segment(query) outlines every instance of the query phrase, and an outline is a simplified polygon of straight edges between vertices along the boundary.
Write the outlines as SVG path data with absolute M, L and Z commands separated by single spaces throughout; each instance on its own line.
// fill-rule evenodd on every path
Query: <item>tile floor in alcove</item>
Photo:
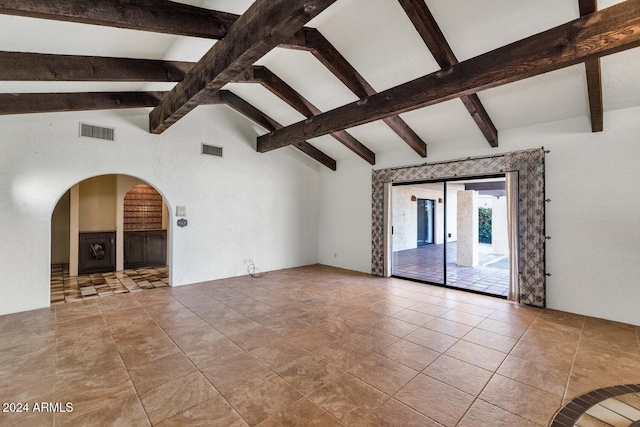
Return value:
M 0 413 L 0 425 L 142 425 L 272 426 L 284 425 L 353 426 L 546 426 L 563 403 L 584 392 L 611 385 L 640 382 L 640 347 L 637 327 L 555 311 L 525 308 L 503 300 L 395 279 L 385 279 L 322 266 L 312 266 L 269 273 L 261 279 L 243 277 L 174 288 L 167 287 L 54 306 L 50 308 L 0 317 L 0 397 L 2 402 L 72 402 L 73 413 Z
M 68 264 L 53 264 L 51 268 L 51 304 L 58 304 L 67 302 L 82 301 L 124 293 L 141 291 L 145 289 L 151 289 L 169 286 L 169 268 L 166 266 L 129 269 L 122 271 L 74 276 L 69 276 L 69 269 Z

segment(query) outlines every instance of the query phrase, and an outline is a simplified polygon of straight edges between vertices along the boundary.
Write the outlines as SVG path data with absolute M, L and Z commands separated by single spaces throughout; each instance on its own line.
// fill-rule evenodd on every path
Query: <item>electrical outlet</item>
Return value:
M 249 265 L 251 261 L 250 259 L 244 259 L 244 265 Z

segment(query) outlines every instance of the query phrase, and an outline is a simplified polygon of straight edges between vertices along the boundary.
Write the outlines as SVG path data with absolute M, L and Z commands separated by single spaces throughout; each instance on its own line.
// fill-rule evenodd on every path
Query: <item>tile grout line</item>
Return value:
M 310 402 L 332 418 L 339 422 L 342 425 L 346 425 L 343 423 L 325 410 L 325 409 L 308 399 L 308 395 L 309 396 L 315 392 L 325 387 L 327 385 L 326 384 L 311 392 L 307 394 L 297 388 L 292 384 L 285 379 L 280 376 L 275 370 L 265 365 L 248 351 L 242 349 L 243 351 L 253 357 L 256 361 L 264 366 L 280 379 L 287 383 L 288 384 L 294 389 L 301 394 L 302 397 L 285 408 L 277 413 L 261 421 L 260 423 L 277 416 L 281 413 L 285 411 L 294 405 L 298 402 L 304 399 L 309 400 L 309 403 Z M 341 371 L 343 375 L 347 374 L 353 376 L 353 375 L 348 372 L 333 365 L 327 360 L 321 356 L 307 350 L 308 351 L 307 355 L 301 357 L 304 357 L 308 355 L 313 355 L 320 358 L 330 365 L 335 367 Z M 247 384 L 252 381 L 253 381 L 257 378 L 261 378 L 269 374 L 270 373 L 266 373 L 242 384 L 237 386 L 238 387 Z M 234 307 L 229 306 L 223 302 L 213 298 L 214 299 L 219 302 L 220 302 L 227 307 L 235 311 L 238 311 L 233 308 Z M 219 332 L 228 339 L 231 339 L 225 335 L 212 325 L 209 325 L 213 328 Z M 248 295 L 240 291 L 236 291 L 250 298 L 255 299 Z M 276 292 L 274 294 L 284 296 L 288 298 L 287 295 Z M 225 399 L 230 405 L 237 413 L 237 409 L 229 402 Z M 305 302 L 296 300 L 298 303 L 308 305 L 310 305 Z M 254 320 L 250 318 L 242 313 L 239 314 L 241 314 L 250 320 L 252 321 Z M 337 339 L 339 340 L 333 342 L 338 342 L 342 340 L 346 340 L 346 337 L 341 338 L 343 339 Z M 248 423 L 248 422 L 243 416 L 238 413 L 243 420 Z M 282 336 L 283 338 L 288 340 L 288 338 L 283 336 L 282 335 L 278 333 L 278 335 Z M 269 306 L 277 310 L 281 310 L 277 308 L 275 308 L 277 307 Z M 224 286 L 231 290 L 235 290 L 226 286 Z M 267 327 L 257 322 L 255 322 L 261 325 L 263 327 Z M 310 325 L 311 328 L 315 325 Z M 365 327 L 367 326 L 365 325 L 364 324 L 363 328 Z M 356 330 L 358 330 L 363 329 L 361 328 L 360 328 Z M 295 360 L 291 362 L 291 363 L 295 362 Z M 286 366 L 286 363 L 285 365 L 282 366 Z M 267 288 L 262 288 L 265 289 Z M 260 300 L 255 300 L 258 301 Z
M 109 334 L 114 345 L 119 355 L 128 377 L 130 381 L 136 395 L 138 401 L 143 410 L 151 427 L 153 425 L 148 414 L 147 410 L 141 400 L 140 395 L 133 381 L 129 372 L 129 369 L 126 364 L 123 357 L 121 352 L 116 342 L 111 329 L 107 323 L 104 317 L 104 313 L 98 302 L 98 307 L 102 316 L 103 320 L 106 325 L 108 330 L 109 330 Z M 133 295 L 130 297 L 135 298 Z
M 190 311 L 200 318 L 197 313 L 193 312 L 190 308 L 184 305 L 181 301 L 176 299 L 173 295 L 171 295 L 172 299 L 178 302 L 179 303 L 188 310 Z M 379 391 L 388 396 L 388 399 L 384 400 L 387 401 L 392 397 L 373 386 L 367 383 L 369 385 L 375 389 Z M 146 305 L 142 306 L 142 307 L 145 312 L 153 318 L 154 317 L 150 315 L 146 308 L 147 307 Z M 468 302 L 463 301 L 453 300 L 450 301 L 455 301 L 459 305 Z M 381 354 L 374 350 L 370 350 L 366 347 L 364 347 L 360 345 L 357 343 L 354 344 L 364 348 L 365 348 L 370 351 L 374 351 L 377 354 Z M 364 309 L 368 310 L 369 308 L 370 307 L 366 307 L 352 306 L 359 309 Z M 231 307 L 220 301 L 212 297 L 215 300 L 230 308 L 231 309 L 233 309 L 233 307 Z M 357 330 L 368 328 L 371 326 L 369 325 L 362 325 L 362 327 Z M 372 293 L 375 290 L 371 290 L 373 291 L 366 292 L 362 294 L 355 294 L 358 295 L 363 295 Z M 454 337 L 457 341 L 455 342 L 459 342 L 463 339 L 462 338 Z M 299 303 L 307 305 L 311 305 L 303 301 L 298 301 Z M 418 371 L 418 372 L 412 379 L 420 375 L 421 371 Z M 349 372 L 345 372 L 347 373 L 351 376 L 357 379 L 354 375 Z M 165 329 L 158 325 L 165 333 L 166 334 L 168 335 Z M 382 314 L 387 318 L 392 319 L 393 317 Z M 395 337 L 399 339 L 395 341 L 397 341 L 404 338 L 405 337 Z M 227 286 L 225 287 L 230 290 L 234 290 L 234 289 Z M 446 311 L 449 312 L 455 308 L 455 307 L 451 308 Z M 211 325 L 207 324 L 211 327 L 216 330 L 218 329 Z M 251 321 L 252 319 L 247 316 L 243 314 L 243 316 L 249 318 Z M 496 309 L 494 309 L 492 313 L 492 314 L 498 310 Z M 445 353 L 441 353 L 440 356 L 437 357 L 439 358 Z M 472 330 L 476 328 L 476 326 L 474 326 L 473 325 Z M 275 372 L 273 373 L 279 377 L 279 375 Z M 485 318 L 489 318 L 485 316 L 480 316 Z M 433 361 L 427 366 L 427 367 L 430 366 Z M 173 342 L 173 340 L 169 335 L 169 337 Z M 180 350 L 184 355 L 184 351 L 183 353 L 181 348 Z M 310 306 L 315 308 L 315 306 L 312 305 Z M 434 319 L 437 318 L 439 318 L 439 315 L 438 317 L 434 317 Z M 382 357 L 386 357 L 387 356 L 381 355 Z M 251 298 L 253 298 L 249 295 L 246 296 L 248 296 Z M 243 293 L 240 291 L 235 291 L 238 292 Z M 243 349 L 244 351 L 248 353 L 247 351 Z M 271 368 L 267 367 L 267 368 L 271 370 Z M 197 369 L 201 372 L 199 368 L 197 368 Z M 416 325 L 414 326 L 421 327 L 417 325 Z M 401 363 L 399 362 L 395 362 L 398 363 L 402 364 Z M 407 366 L 403 364 L 401 365 L 405 366 Z M 423 370 L 423 372 L 425 368 L 426 370 L 426 366 Z M 261 363 L 259 360 L 257 361 Z M 343 338 L 346 339 L 346 338 L 347 337 Z M 364 381 L 365 383 L 367 382 L 365 381 Z M 282 295 L 284 294 L 279 294 Z M 258 301 L 260 300 L 255 300 Z M 445 314 L 447 313 L 442 313 Z M 474 313 L 469 313 L 472 314 Z M 449 334 L 444 334 L 447 335 Z M 502 334 L 497 334 L 500 335 Z M 394 359 L 389 359 L 392 360 Z M 265 287 L 264 289 L 266 289 Z M 475 305 L 474 303 L 473 305 Z M 481 307 L 480 305 L 479 307 Z M 447 320 L 446 318 L 445 320 Z M 469 326 L 471 326 L 470 324 Z M 382 332 L 384 332 L 383 330 Z M 338 341 L 340 341 L 339 339 Z M 392 345 L 391 343 L 390 345 Z M 361 379 L 360 381 L 362 381 Z M 306 397 L 305 395 L 304 397 Z M 155 322 L 155 319 L 154 320 Z M 156 323 L 157 325 L 157 322 Z M 226 335 L 225 336 L 226 338 Z M 175 344 L 175 341 L 174 342 Z M 179 349 L 179 346 L 178 347 Z M 185 355 L 186 357 L 186 354 Z M 493 374 L 492 375 L 493 377 Z M 213 384 L 212 385 L 213 387 Z M 214 387 L 215 389 L 215 386 Z
M 170 341 L 174 343 L 174 344 L 182 355 L 189 360 L 189 361 L 193 366 L 216 391 L 218 394 L 238 415 L 241 418 L 246 422 L 246 421 L 233 405 L 227 399 L 215 386 L 203 372 L 202 369 L 195 365 L 195 364 L 191 359 L 184 351 L 167 332 L 161 325 L 157 323 L 156 319 L 147 310 L 145 305 L 140 304 L 145 313 L 148 315 L 165 334 Z M 204 402 L 199 403 L 189 407 L 172 416 L 159 422 L 161 423 L 165 421 L 175 417 L 182 414 L 187 411 L 207 402 L 215 398 L 214 397 Z M 186 309 L 195 315 L 200 318 L 197 314 L 187 307 L 180 301 L 176 299 L 173 295 L 169 295 L 173 300 L 180 304 Z M 172 381 L 179 379 L 191 374 L 192 373 L 188 373 L 181 376 L 171 380 Z M 140 399 L 138 392 L 136 388 L 136 394 L 138 394 L 138 398 L 140 401 L 146 414 L 147 411 Z M 154 387 L 149 390 L 159 387 L 166 384 L 170 381 L 164 383 Z M 224 336 L 221 332 L 216 329 L 212 325 L 208 325 L 211 327 Z M 168 293 L 167 290 L 163 292 Z M 153 305 L 152 303 L 148 305 Z M 128 367 L 127 372 L 128 374 Z M 154 288 L 157 289 L 159 288 Z M 159 359 L 154 359 L 157 360 Z M 125 367 L 126 369 L 126 364 Z M 135 384 L 134 387 L 135 389 Z M 148 413 L 147 416 L 148 418 Z
M 456 387 L 445 382 L 439 380 L 439 379 L 432 377 L 425 373 L 425 370 L 434 363 L 441 358 L 446 355 L 446 356 L 451 357 L 464 363 L 470 363 L 463 360 L 456 358 L 453 356 L 447 355 L 445 354 L 448 349 L 443 352 L 441 352 L 439 356 L 431 362 L 423 369 L 420 371 L 418 371 L 418 374 L 414 376 L 411 380 L 404 385 L 401 389 L 407 384 L 417 377 L 421 374 L 428 376 L 433 379 L 437 381 L 441 382 L 446 385 L 462 392 L 472 395 L 472 394 L 460 389 L 460 388 Z M 480 391 L 474 398 L 472 402 L 465 412 L 463 414 L 460 419 L 459 419 L 457 424 L 463 419 L 466 414 L 470 409 L 478 398 L 482 391 L 497 372 L 499 368 L 499 366 L 491 375 L 491 376 L 487 382 Z M 460 323 L 441 317 L 441 316 L 450 312 L 455 309 L 456 305 L 445 312 L 440 316 L 435 316 L 433 317 L 435 318 L 421 326 L 418 327 L 420 328 L 424 328 L 427 324 L 436 319 L 441 319 L 448 320 L 455 323 Z M 464 336 L 462 337 L 457 337 L 438 331 L 434 331 L 440 333 L 441 333 L 445 335 L 453 337 L 453 338 L 457 339 L 456 343 L 450 346 L 449 348 L 453 347 L 455 345 L 461 341 L 463 341 Z M 481 316 L 480 314 L 480 317 L 484 317 L 484 319 L 487 319 L 498 310 L 493 308 L 493 312 L 487 316 Z M 472 328 L 465 336 L 469 333 L 476 329 L 478 325 L 475 326 L 467 325 L 472 327 Z M 497 351 L 497 350 L 481 345 L 482 347 Z M 473 364 L 470 365 L 475 366 L 481 369 L 485 369 Z M 457 305 L 464 304 L 467 302 L 459 302 L 461 303 Z M 427 416 L 427 418 L 432 419 L 425 414 L 422 415 Z M 539 311 L 536 317 L 536 319 L 539 315 Z M 500 363 L 503 364 L 504 360 Z M 508 357 L 508 355 L 510 353 L 506 353 Z M 418 344 L 414 343 L 414 344 L 419 345 L 421 344 Z M 500 335 L 502 334 L 498 334 L 496 335 Z M 517 345 L 517 343 L 513 346 Z M 403 364 L 403 366 L 407 366 L 405 365 Z M 402 402 L 399 403 L 403 404 Z
M 573 357 L 567 381 L 564 394 L 562 398 L 562 406 L 559 410 L 563 407 L 567 399 L 567 395 L 573 372 L 573 371 L 579 350 L 586 322 L 586 315 L 583 319 L 580 333 Z
M 271 417 L 267 418 L 268 419 L 274 417 L 283 412 L 290 407 L 294 405 L 299 401 L 303 399 L 305 399 L 309 400 L 308 397 L 309 396 L 315 392 L 325 387 L 327 385 L 326 384 L 311 392 L 307 394 L 306 394 L 301 390 L 297 389 L 294 385 L 290 383 L 283 378 L 276 372 L 274 370 L 267 366 L 267 368 L 271 370 L 276 376 L 284 381 L 295 389 L 299 392 L 301 392 L 302 398 L 290 405 L 288 407 L 281 411 Z M 346 371 L 337 367 L 335 368 L 339 369 L 342 373 L 341 375 L 348 375 L 355 379 L 364 383 L 378 391 L 387 396 L 387 399 L 386 399 L 379 405 L 370 412 L 372 412 L 383 404 L 387 401 L 393 397 L 389 395 L 383 391 L 372 385 L 363 380 L 360 379 L 347 370 Z M 349 340 L 347 336 L 344 337 L 333 342 L 347 341 L 351 343 L 368 351 L 370 351 L 376 354 L 386 358 L 387 357 L 383 355 L 374 350 L 372 350 L 368 348 L 350 340 Z M 345 425 L 341 421 L 336 419 L 333 415 L 329 414 L 325 409 L 311 401 L 309 401 L 324 412 L 331 416 L 332 418 L 337 420 L 340 424 Z M 319 357 L 327 363 L 332 366 L 334 366 L 335 365 L 331 364 L 329 360 L 327 360 L 323 357 L 312 352 L 309 352 L 308 355 L 314 355 L 317 357 Z M 357 329 L 356 331 L 362 330 L 370 327 L 370 324 L 361 324 L 362 327 Z M 310 305 L 303 301 L 299 301 L 299 303 L 307 305 L 309 305 L 313 308 L 315 308 L 315 306 Z M 361 307 L 357 306 L 352 306 L 358 309 L 369 309 Z M 420 374 L 419 370 L 417 373 L 412 379 L 416 377 Z M 370 293 L 371 292 L 366 292 L 362 294 L 359 295 L 364 295 L 365 295 Z M 339 317 L 337 317 L 329 319 L 335 319 Z M 251 297 L 252 296 L 248 295 L 247 296 L 251 298 Z M 283 338 L 287 339 L 289 338 L 287 338 L 283 336 Z M 227 306 L 228 307 L 232 309 L 234 308 Z M 397 341 L 402 338 L 397 338 L 399 339 L 395 341 Z M 386 317 L 390 317 L 383 314 Z M 315 325 L 311 325 L 312 328 Z M 394 360 L 392 359 L 388 359 L 392 361 Z M 262 375 L 265 376 L 269 374 L 267 374 Z M 214 325 L 212 327 L 215 329 Z M 356 322 L 354 323 L 358 323 L 360 322 Z M 259 360 L 257 361 L 261 363 Z M 251 320 L 253 319 L 248 318 Z M 322 322 L 325 323 L 327 322 Z M 398 363 L 400 362 L 395 362 Z
M 496 369 L 497 370 L 493 371 L 491 376 L 487 382 L 477 394 L 471 404 L 462 416 L 458 421 L 457 425 L 461 422 L 468 413 L 471 408 L 478 400 L 485 401 L 479 398 L 482 393 L 486 388 L 491 381 L 496 375 L 501 375 L 497 372 L 503 364 L 506 359 L 512 352 L 515 347 L 520 343 L 527 332 L 531 327 L 536 320 L 540 317 L 541 309 L 536 316 L 512 348 L 507 355 Z M 536 424 L 538 424 L 533 421 L 528 419 L 505 408 L 493 404 L 489 402 L 485 402 L 491 405 L 501 408 L 501 409 L 518 417 L 526 420 Z M 526 384 L 516 380 L 512 380 L 526 385 Z
M 425 374 L 424 373 L 424 369 L 428 368 L 435 360 L 434 360 L 421 371 L 419 371 L 419 372 L 414 378 L 417 376 L 421 373 Z M 527 330 L 529 329 L 535 320 L 537 319 L 540 314 L 540 312 L 538 312 L 535 319 L 531 322 L 527 328 Z M 451 307 L 453 308 L 449 308 L 445 313 L 442 314 L 446 314 L 456 308 L 455 307 Z M 463 303 L 467 303 L 465 301 L 451 300 L 457 302 L 458 304 L 459 305 Z M 453 337 L 457 339 L 457 342 L 461 341 L 462 339 L 463 338 Z M 493 309 L 493 312 L 490 314 L 492 314 L 499 310 L 497 309 Z M 440 316 L 434 316 L 434 321 L 435 319 L 436 318 L 443 318 Z M 521 337 L 525 335 L 524 334 L 519 338 L 518 343 L 523 338 Z M 441 353 L 436 360 L 440 358 L 444 353 Z M 477 325 L 472 327 L 474 330 L 477 326 Z M 482 317 L 486 318 L 485 319 L 489 317 L 485 316 L 480 316 Z M 419 327 L 424 327 L 424 324 L 423 326 L 415 325 Z M 394 317 L 388 316 L 385 317 L 393 318 Z M 492 375 L 492 378 L 495 374 L 495 371 Z M 508 355 L 511 352 L 507 353 L 506 353 L 508 357 Z M 476 399 L 477 401 L 477 396 L 475 400 L 474 398 L 474 403 Z M 403 337 L 399 339 L 404 339 L 404 337 Z M 516 414 L 513 415 L 516 415 L 520 417 L 520 416 Z M 504 359 L 502 363 L 501 361 L 501 365 L 504 361 Z M 446 334 L 444 335 L 448 335 L 448 336 L 450 335 Z M 497 335 L 501 335 L 503 334 L 499 334 Z M 403 364 L 403 366 L 407 366 L 405 365 Z M 367 325 L 363 326 L 366 327 L 366 326 Z M 458 389 L 455 387 L 454 387 L 454 388 Z M 474 305 L 476 304 L 471 304 Z M 485 306 L 480 306 L 483 307 Z M 411 308 L 410 306 L 409 309 Z M 491 307 L 486 307 L 489 308 Z M 397 319 L 400 320 L 402 319 Z M 485 347 L 488 348 L 490 347 Z M 497 368 L 496 371 L 497 373 Z M 447 308 L 446 306 L 445 308 Z M 367 309 L 366 307 L 365 309 Z M 471 314 L 473 314 L 472 312 Z M 447 320 L 446 318 L 445 320 Z M 471 326 L 470 324 L 469 326 Z M 436 332 L 438 332 L 437 330 Z M 490 330 L 489 332 L 491 332 Z M 383 354 L 382 356 L 384 356 Z M 399 363 L 398 361 L 397 363 Z M 445 382 L 444 384 L 446 384 Z M 509 412 L 508 410 L 507 412 Z M 525 332 L 526 334 L 526 331 Z M 517 346 L 517 343 L 516 344 Z M 514 346 L 515 348 L 515 345 Z M 499 367 L 498 368 L 499 370 Z M 486 388 L 486 385 L 485 386 Z M 484 387 L 483 388 L 484 390 Z M 466 415 L 466 412 L 465 413 Z
M 245 423 L 250 424 L 246 418 L 240 414 L 238 410 L 227 398 L 211 381 L 204 373 L 202 369 L 195 365 L 191 359 L 166 331 L 162 326 L 158 324 L 158 325 L 172 342 L 173 342 L 184 356 L 193 364 L 196 369 L 205 379 L 217 392 L 220 397 L 232 408 Z M 260 378 L 264 377 L 272 373 L 280 378 L 278 374 L 268 366 L 263 363 L 248 351 L 238 346 L 245 353 L 252 357 L 256 361 L 269 370 L 270 372 L 260 375 L 248 381 L 238 385 L 235 388 L 245 385 L 254 380 Z M 190 308 L 183 304 L 180 300 L 176 299 L 172 294 L 170 297 L 199 318 L 204 321 L 197 313 L 193 312 Z M 233 342 L 229 337 L 220 331 L 214 326 L 209 324 L 205 321 L 206 324 L 213 329 L 232 342 Z M 180 413 L 168 418 L 170 419 L 206 402 L 202 402 L 180 412 Z M 237 311 L 223 302 L 215 298 L 211 297 L 212 298 L 226 307 L 235 311 Z M 152 315 L 148 313 L 145 306 L 142 306 L 143 310 L 156 322 Z M 252 321 L 249 317 L 241 313 L 239 314 Z M 234 289 L 229 288 L 226 285 L 225 287 L 232 290 Z M 278 415 L 281 411 L 274 415 Z M 197 291 L 201 293 L 203 292 Z M 305 397 L 303 394 L 303 398 Z M 266 420 L 260 421 L 262 422 Z

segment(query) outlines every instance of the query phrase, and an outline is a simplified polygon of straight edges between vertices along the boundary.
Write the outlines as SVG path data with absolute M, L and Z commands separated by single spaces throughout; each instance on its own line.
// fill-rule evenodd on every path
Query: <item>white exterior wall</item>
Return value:
M 640 325 L 640 210 L 640 198 L 633 197 L 640 174 L 639 159 L 640 107 L 605 113 L 605 132 L 592 133 L 586 117 L 500 131 L 500 147 L 492 150 L 481 136 L 430 144 L 428 162 L 447 160 L 541 147 L 551 150 L 546 159 L 546 197 L 552 200 L 547 206 L 546 226 L 548 235 L 553 237 L 547 243 L 547 271 L 553 275 L 547 279 L 547 307 Z M 338 172 L 321 171 L 321 196 L 319 259 L 321 263 L 366 272 L 371 270 L 371 168 L 359 158 L 339 163 Z M 417 164 L 425 162 L 408 149 L 378 154 L 376 168 Z M 338 259 L 333 259 L 333 253 L 342 254 Z M 594 198 L 594 194 L 606 196 Z
M 417 199 L 429 199 L 435 201 L 434 216 L 434 243 L 439 244 L 444 243 L 444 203 L 438 203 L 438 200 L 444 198 L 444 191 L 439 191 L 431 189 L 423 188 L 419 185 L 412 185 L 408 186 L 395 186 L 392 190 L 392 223 L 394 228 L 392 248 L 393 252 L 417 248 L 417 226 L 418 222 L 417 205 L 417 201 L 411 201 L 411 196 L 416 196 Z
M 160 136 L 148 133 L 148 109 L 71 113 L 39 114 L 0 117 L 0 312 L 4 314 L 49 306 L 51 216 L 58 200 L 70 187 L 87 178 L 105 174 L 127 174 L 149 182 L 166 198 L 169 207 L 172 248 L 170 253 L 171 283 L 175 286 L 246 274 L 245 258 L 253 259 L 257 267 L 264 271 L 317 263 L 318 244 L 318 165 L 292 148 L 262 154 L 255 152 L 255 142 L 259 129 L 226 106 L 200 106 Z M 116 142 L 109 142 L 78 137 L 78 121 L 116 128 Z M 202 142 L 224 147 L 224 158 L 200 156 L 200 146 Z M 185 229 L 175 226 L 175 205 L 186 205 L 189 224 Z
M 492 254 L 509 255 L 508 228 L 506 197 L 492 197 Z

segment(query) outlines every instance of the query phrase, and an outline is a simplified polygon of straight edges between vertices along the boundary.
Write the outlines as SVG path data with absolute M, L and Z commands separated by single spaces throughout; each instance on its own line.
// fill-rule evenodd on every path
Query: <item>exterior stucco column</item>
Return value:
M 476 191 L 473 190 L 457 191 L 457 231 L 458 235 L 457 254 L 457 264 L 461 266 L 469 266 L 473 267 L 478 266 L 479 261 L 478 250 L 478 204 Z

